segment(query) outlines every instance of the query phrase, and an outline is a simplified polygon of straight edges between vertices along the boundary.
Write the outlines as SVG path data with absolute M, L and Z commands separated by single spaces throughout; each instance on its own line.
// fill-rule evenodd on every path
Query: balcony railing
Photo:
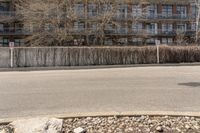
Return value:
M 137 19 L 152 20 L 163 20 L 161 19 L 166 20 L 166 19 L 169 20 L 191 20 L 197 18 L 193 15 L 185 14 L 151 14 L 153 15 L 148 14 L 144 14 L 138 15 L 131 13 L 112 13 L 111 16 L 114 20 L 120 21 L 125 20 L 133 20 Z M 85 18 L 91 19 L 100 18 L 105 15 L 98 13 L 100 14 L 96 13 L 92 13 L 88 12 L 86 15 L 84 12 L 80 12 L 76 14 L 74 15 L 76 15 L 78 19 L 87 19 Z M 18 14 L 14 11 L 0 11 L 0 16 L 7 16 L 14 17 Z
M 188 20 L 192 18 L 191 15 L 184 14 L 186 15 L 180 14 L 157 14 L 153 15 L 144 15 L 140 18 L 147 19 L 155 19 L 153 20 L 158 19 L 156 20 L 160 19 L 158 20 L 162 19 L 166 19 L 179 20 Z
M 16 16 L 16 12 L 14 11 L 0 11 L 0 16 L 2 16 L 15 17 Z
M 32 31 L 30 29 L 26 28 L 3 28 L 5 29 L 0 29 L 0 35 L 31 35 L 32 33 Z
M 83 30 L 85 29 L 80 30 L 72 30 L 74 35 L 83 34 L 92 34 L 90 35 L 102 33 L 106 35 L 126 35 L 143 36 L 166 36 L 173 37 L 178 35 L 191 36 L 195 34 L 195 31 L 191 30 L 184 31 L 176 30 L 161 30 L 163 29 L 153 30 L 141 29 L 135 30 L 119 29 L 105 29 L 101 31 L 99 31 L 95 29 L 89 29 L 91 28 Z
M 192 15 L 186 14 L 153 14 L 155 15 L 146 14 L 136 15 L 132 13 L 114 13 L 113 15 L 112 13 L 110 17 L 112 17 L 114 21 L 115 20 L 120 20 L 118 21 L 127 20 L 143 19 L 146 20 L 163 20 L 161 19 L 166 20 L 164 19 L 171 20 L 189 20 L 194 19 L 196 18 Z M 93 13 L 95 14 L 79 15 L 81 14 L 76 15 L 81 17 L 79 18 L 84 18 L 84 17 L 88 16 L 89 20 L 90 19 L 100 18 L 104 16 L 103 14 L 99 14 L 95 13 L 97 14 Z
M 166 36 L 173 37 L 177 35 L 191 36 L 195 35 L 195 31 L 191 30 L 182 31 L 178 30 L 166 30 L 160 29 L 156 30 L 138 29 L 110 29 L 98 30 L 94 28 L 90 28 L 86 29 L 80 28 L 82 29 L 67 29 L 69 34 L 74 35 L 84 35 L 89 34 L 87 35 L 103 34 L 112 36 L 113 35 L 122 35 L 127 36 L 125 35 L 132 36 L 130 35 L 137 36 Z M 46 31 L 41 29 L 39 30 L 35 30 L 37 29 L 31 30 L 31 28 L 3 28 L 5 29 L 0 29 L 0 35 L 30 35 L 34 34 L 33 31 L 36 32 L 37 32 Z M 50 30 L 49 32 L 51 32 Z
M 126 14 L 116 14 L 113 18 L 113 19 L 118 20 L 134 20 L 138 19 L 151 20 L 163 20 L 161 19 L 166 20 L 166 19 L 169 20 L 189 20 L 194 19 L 194 16 L 190 15 L 174 14 L 156 14 L 152 15 L 146 14 L 137 15 L 130 13 Z

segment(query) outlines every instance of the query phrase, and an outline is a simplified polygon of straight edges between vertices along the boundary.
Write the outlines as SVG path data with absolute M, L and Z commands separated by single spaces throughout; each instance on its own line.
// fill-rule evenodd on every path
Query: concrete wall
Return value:
M 74 47 L 52 48 L 48 47 L 44 48 L 14 48 L 14 67 L 38 67 L 59 66 L 76 66 L 99 65 L 110 65 L 133 64 L 152 64 L 157 62 L 157 52 L 155 46 L 150 46 L 146 47 Z M 200 62 L 200 47 L 196 46 L 190 47 L 173 47 L 162 46 L 160 49 L 160 63 L 172 63 L 193 62 Z M 0 48 L 0 67 L 3 68 L 10 67 L 10 52 L 9 48 Z
M 10 52 L 8 48 L 0 48 L 0 67 L 6 68 L 10 67 Z

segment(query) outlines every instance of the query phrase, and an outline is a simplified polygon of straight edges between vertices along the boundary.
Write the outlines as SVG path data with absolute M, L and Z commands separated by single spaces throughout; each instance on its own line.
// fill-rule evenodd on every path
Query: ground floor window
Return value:
M 142 42 L 142 38 L 133 38 L 132 41 L 133 44 L 141 44 Z
M 9 40 L 5 38 L 1 38 L 0 41 L 0 46 L 8 46 L 9 44 Z
M 24 45 L 24 40 L 22 39 L 15 39 L 14 42 L 15 42 L 15 46 L 20 46 Z
M 128 43 L 128 39 L 126 38 L 121 38 L 117 40 L 119 44 L 127 44 Z
M 105 42 L 106 45 L 112 45 L 113 43 L 112 39 L 106 39 Z
M 172 44 L 173 43 L 173 39 L 171 38 L 162 38 L 162 44 Z
M 151 44 L 155 44 L 155 39 L 153 38 L 149 38 L 151 39 L 147 39 L 146 42 L 146 43 Z
M 4 46 L 2 47 L 8 47 L 9 46 L 9 42 L 10 42 L 8 38 L 0 38 L 0 47 Z M 15 46 L 23 46 L 24 44 L 24 39 L 14 39 Z
M 74 29 L 77 31 L 84 31 L 85 27 L 85 23 L 83 22 L 75 22 L 74 25 Z

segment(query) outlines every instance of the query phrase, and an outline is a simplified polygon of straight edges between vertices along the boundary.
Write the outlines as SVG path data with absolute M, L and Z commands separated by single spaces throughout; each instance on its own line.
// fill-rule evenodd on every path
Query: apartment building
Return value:
M 155 44 L 155 41 L 158 40 L 163 44 L 172 44 L 177 42 L 177 36 L 184 36 L 184 39 L 189 42 L 193 40 L 196 27 L 195 19 L 196 21 L 197 8 L 193 5 L 191 1 L 187 0 L 179 0 L 173 1 L 161 0 L 157 0 L 151 3 L 147 0 L 142 3 L 138 4 L 138 0 L 125 0 L 120 3 L 113 19 L 118 25 L 107 24 L 105 28 L 105 35 L 104 44 L 109 45 L 115 45 L 119 44 L 124 45 L 134 45 L 151 44 Z M 73 36 L 78 36 L 78 34 L 82 34 L 84 43 L 88 40 L 89 44 L 93 44 L 94 36 L 95 31 L 96 27 L 95 22 L 88 21 L 89 19 L 99 15 L 103 7 L 99 8 L 95 3 L 88 0 L 81 0 L 74 5 L 74 10 L 79 13 L 79 20 L 74 23 L 74 28 L 76 32 Z M 24 27 L 22 22 L 18 18 L 10 23 L 0 21 L 0 47 L 1 46 L 8 46 L 9 42 L 15 42 L 15 46 L 20 46 L 24 45 L 24 38 L 31 35 L 31 30 Z M 8 17 L 16 15 L 14 5 L 12 4 L 12 0 L 0 0 L 0 20 L 2 20 Z M 84 36 L 85 31 L 91 30 L 91 29 L 95 30 L 90 35 Z M 102 5 L 105 6 L 111 6 L 109 5 Z

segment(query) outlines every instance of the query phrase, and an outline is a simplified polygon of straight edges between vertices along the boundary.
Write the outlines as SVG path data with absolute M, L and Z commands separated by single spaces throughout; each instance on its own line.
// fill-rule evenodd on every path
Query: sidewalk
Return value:
M 101 69 L 116 68 L 120 68 L 137 67 L 173 67 L 177 66 L 175 67 L 186 66 L 200 66 L 200 63 L 198 62 L 196 63 L 180 63 L 176 64 L 178 63 L 171 64 L 173 63 L 165 64 L 140 64 L 124 65 L 107 65 L 91 66 L 64 66 L 48 67 L 25 67 L 9 68 L 0 68 L 0 72 L 17 71 L 42 71 L 59 70 L 72 70 L 89 69 Z

